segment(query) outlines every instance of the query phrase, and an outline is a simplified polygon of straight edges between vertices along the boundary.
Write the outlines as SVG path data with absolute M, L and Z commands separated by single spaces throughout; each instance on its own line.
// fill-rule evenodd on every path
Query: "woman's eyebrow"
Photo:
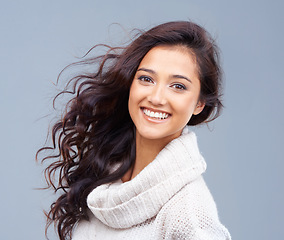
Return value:
M 171 77 L 175 78 L 179 78 L 184 79 L 190 82 L 191 84 L 192 82 L 189 78 L 182 75 L 174 75 Z
M 138 72 L 139 71 L 143 71 L 148 72 L 152 74 L 156 74 L 156 72 L 154 70 L 145 68 L 140 68 L 136 71 Z
M 190 82 L 191 84 L 192 82 L 189 78 L 182 75 L 176 74 L 175 74 L 171 76 L 171 78 L 175 78 L 184 79 Z M 157 75 L 155 74 L 157 74 L 154 70 L 145 68 L 140 68 L 136 71 L 138 72 L 139 71 L 144 71 L 149 73 Z

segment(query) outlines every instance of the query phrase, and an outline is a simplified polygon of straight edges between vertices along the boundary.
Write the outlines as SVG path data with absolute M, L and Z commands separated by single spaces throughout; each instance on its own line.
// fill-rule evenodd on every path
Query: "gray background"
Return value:
M 34 190 L 44 184 L 42 173 L 43 167 L 35 163 L 34 158 L 36 150 L 44 145 L 49 123 L 53 118 L 51 102 L 58 89 L 53 85 L 60 70 L 66 65 L 77 60 L 74 56 L 82 56 L 89 48 L 97 43 L 118 43 L 127 36 L 118 25 L 112 23 L 118 23 L 125 28 L 126 32 L 134 27 L 147 29 L 165 21 L 190 19 L 202 25 L 215 37 L 222 51 L 222 61 L 226 79 L 224 101 L 226 107 L 221 117 L 207 127 L 206 125 L 197 129 L 200 148 L 208 163 L 208 170 L 205 176 L 207 182 L 217 203 L 221 220 L 229 229 L 234 239 L 283 239 L 284 194 L 283 189 L 283 129 L 283 92 L 284 88 L 283 79 L 283 44 L 284 40 L 283 27 L 283 1 L 240 0 L 236 1 L 218 0 L 139 1 L 121 0 L 88 1 L 52 0 L 27 0 L 23 1 L 1 1 L 0 12 L 0 88 L 1 166 L 0 171 L 1 195 L 0 214 L 1 212 L 0 238 L 5 240 L 24 239 L 35 240 L 44 239 L 44 220 L 42 209 L 47 207 L 51 202 L 50 192 Z M 56 239 L 52 234 L 50 239 Z

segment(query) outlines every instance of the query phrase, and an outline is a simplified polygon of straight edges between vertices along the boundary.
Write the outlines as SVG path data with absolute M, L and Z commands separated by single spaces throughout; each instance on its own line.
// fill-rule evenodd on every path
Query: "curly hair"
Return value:
M 56 154 L 47 154 L 41 161 L 54 160 L 45 170 L 45 177 L 50 188 L 61 193 L 60 197 L 52 204 L 47 216 L 47 229 L 51 223 L 55 224 L 60 240 L 71 239 L 74 226 L 82 219 L 88 220 L 88 209 L 86 201 L 88 194 L 99 185 L 120 179 L 135 162 L 135 128 L 128 111 L 128 104 L 129 90 L 136 71 L 141 61 L 150 49 L 159 45 L 179 45 L 187 47 L 194 55 L 197 61 L 199 78 L 201 84 L 200 99 L 205 105 L 203 111 L 189 120 L 188 125 L 194 125 L 211 121 L 219 116 L 222 105 L 220 100 L 221 74 L 218 53 L 218 49 L 213 40 L 206 30 L 192 22 L 184 21 L 178 21 L 161 24 L 145 32 L 141 32 L 139 36 L 127 46 L 122 48 L 114 48 L 107 46 L 108 50 L 105 55 L 86 59 L 76 64 L 85 64 L 91 68 L 92 72 L 81 74 L 71 79 L 67 85 L 71 88 L 70 92 L 74 95 L 67 105 L 64 115 L 52 128 L 52 138 L 53 146 L 40 148 L 36 155 L 45 150 L 56 150 Z

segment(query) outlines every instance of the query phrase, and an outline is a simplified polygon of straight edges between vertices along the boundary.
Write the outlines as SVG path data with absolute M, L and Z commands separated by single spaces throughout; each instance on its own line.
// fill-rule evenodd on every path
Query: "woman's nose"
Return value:
M 161 86 L 155 85 L 157 86 L 153 86 L 153 88 L 151 92 L 148 96 L 148 101 L 154 105 L 162 105 L 166 104 L 166 97 L 165 90 L 163 86 Z

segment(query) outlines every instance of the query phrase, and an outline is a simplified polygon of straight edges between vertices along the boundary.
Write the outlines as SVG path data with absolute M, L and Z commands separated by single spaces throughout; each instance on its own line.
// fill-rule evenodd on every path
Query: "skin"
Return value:
M 182 46 L 158 46 L 151 49 L 142 60 L 137 70 L 131 86 L 128 105 L 130 115 L 136 127 L 136 158 L 134 166 L 126 173 L 122 179 L 123 182 L 133 179 L 137 175 L 151 162 L 152 162 L 160 151 L 171 141 L 181 135 L 182 129 L 186 126 L 192 115 L 197 115 L 203 110 L 204 104 L 199 101 L 200 89 L 200 82 L 198 76 L 197 66 L 194 57 L 191 53 L 190 49 Z M 148 116 L 152 113 L 159 113 L 154 117 Z

